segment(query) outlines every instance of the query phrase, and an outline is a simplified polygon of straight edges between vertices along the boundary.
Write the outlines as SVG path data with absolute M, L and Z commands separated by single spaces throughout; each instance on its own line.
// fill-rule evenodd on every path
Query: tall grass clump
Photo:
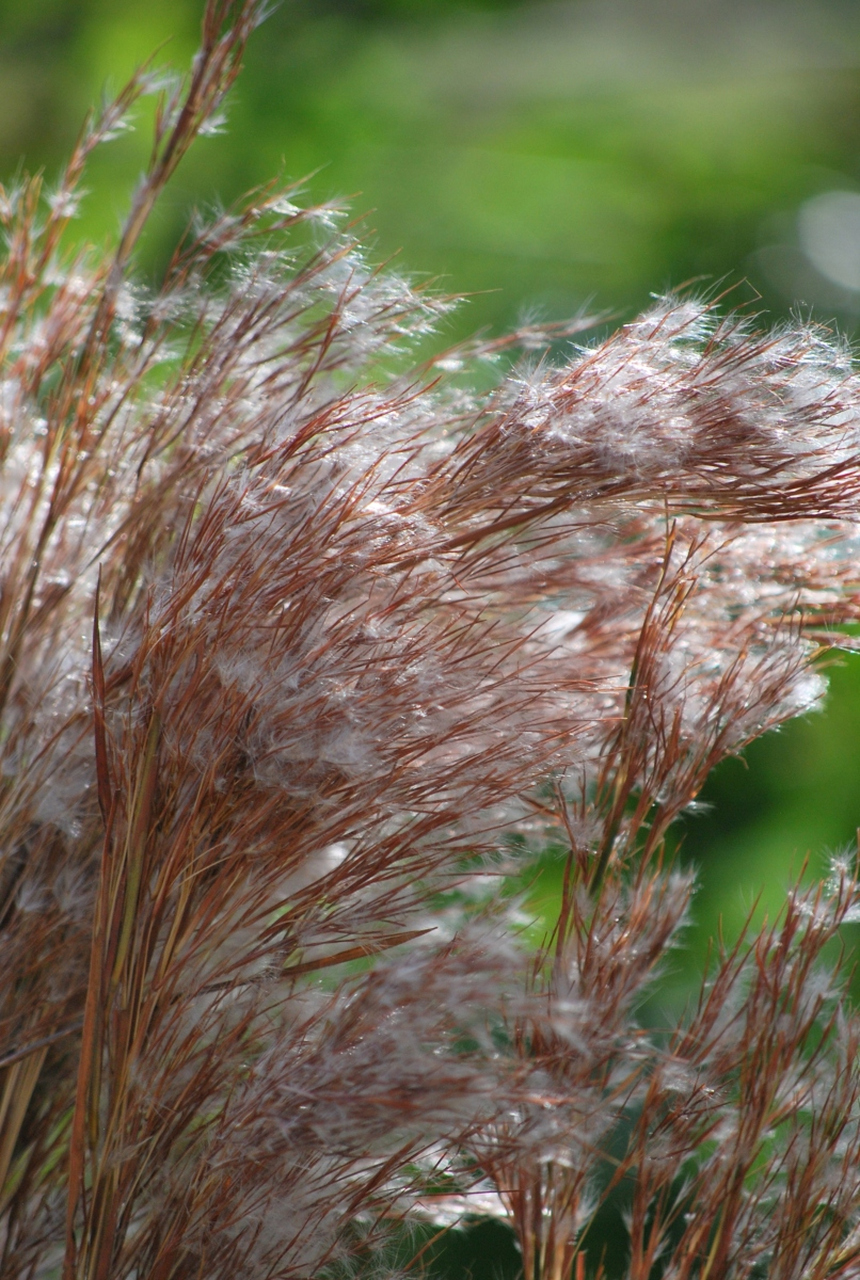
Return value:
M 56 186 L 30 178 L 1 193 L 0 444 L 0 1274 L 4 1280 L 303 1280 L 378 1261 L 374 1244 L 392 1224 L 495 1212 L 515 1227 L 527 1280 L 567 1280 L 604 1271 L 589 1230 L 606 1196 L 623 1195 L 628 1277 L 829 1279 L 860 1275 L 860 1031 L 832 945 L 859 908 L 853 859 L 838 862 L 828 883 L 792 891 L 781 918 L 716 949 L 698 995 L 674 1027 L 651 1026 L 644 1001 L 688 911 L 692 880 L 669 865 L 665 837 L 719 761 L 822 699 L 819 660 L 859 615 L 860 387 L 848 350 L 811 324 L 765 333 L 702 302 L 668 297 L 604 342 L 552 364 L 549 332 L 512 335 L 531 352 L 484 397 L 467 392 L 471 362 L 493 360 L 505 344 L 475 343 L 421 363 L 416 352 L 450 304 L 368 264 L 332 208 L 299 208 L 295 192 L 270 189 L 190 230 L 155 290 L 135 281 L 134 252 L 153 205 L 195 136 L 213 124 L 261 11 L 257 0 L 207 0 L 200 48 L 187 79 L 168 83 L 144 71 L 86 129 Z M 152 154 L 114 248 L 103 254 L 68 247 L 84 164 L 149 91 L 157 94 Z M 566 850 L 564 886 L 552 934 L 536 949 L 508 887 L 549 840 Z

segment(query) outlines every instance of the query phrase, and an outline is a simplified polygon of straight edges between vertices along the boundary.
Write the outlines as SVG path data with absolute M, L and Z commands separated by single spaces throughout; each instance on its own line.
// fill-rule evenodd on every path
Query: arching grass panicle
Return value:
M 779 921 L 717 953 L 698 1002 L 675 1029 L 649 1027 L 643 1003 L 686 918 L 693 883 L 666 865 L 665 835 L 721 759 L 823 698 L 819 658 L 860 615 L 856 551 L 860 498 L 860 383 L 846 348 L 810 325 L 767 334 L 701 300 L 670 297 L 608 339 L 553 364 L 557 328 L 471 344 L 427 359 L 427 341 L 453 304 L 370 265 L 335 207 L 302 208 L 299 192 L 270 189 L 188 231 L 155 290 L 134 276 L 135 249 L 153 206 L 195 137 L 215 124 L 262 8 L 255 0 L 207 0 L 199 50 L 187 78 L 167 83 L 144 71 L 86 127 L 67 169 L 49 190 L 35 177 L 2 194 L 0 361 L 0 1275 L 6 1280 L 310 1279 L 352 1254 L 372 1267 L 375 1236 L 392 1223 L 495 1208 L 516 1228 L 528 1280 L 601 1274 L 590 1231 L 602 1200 L 620 1186 L 628 1198 L 628 1275 L 845 1277 L 858 1272 L 858 1025 L 826 946 L 858 908 L 850 859 L 827 889 L 796 890 Z M 87 156 L 125 126 L 142 94 L 157 94 L 152 155 L 113 248 L 69 247 Z M 552 935 L 537 947 L 511 883 L 548 839 L 566 850 L 566 874 Z M 502 365 L 492 393 L 468 392 L 470 366 L 521 344 L 528 357 Z

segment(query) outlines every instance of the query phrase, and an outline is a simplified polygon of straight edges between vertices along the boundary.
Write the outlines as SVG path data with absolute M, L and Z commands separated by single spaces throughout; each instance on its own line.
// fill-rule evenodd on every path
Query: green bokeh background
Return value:
M 585 308 L 626 319 L 655 292 L 701 278 L 704 288 L 729 287 L 731 300 L 778 322 L 798 306 L 854 336 L 860 315 L 860 296 L 818 275 L 799 249 L 797 214 L 804 202 L 828 190 L 860 192 L 860 4 L 778 0 L 569 0 L 563 3 L 439 0 L 287 0 L 253 39 L 223 135 L 201 140 L 168 190 L 143 249 L 141 270 L 154 275 L 193 207 L 225 203 L 273 176 L 303 179 L 310 198 L 347 197 L 364 220 L 374 256 L 470 296 L 452 323 L 451 337 L 482 329 L 497 333 L 526 317 L 560 319 Z M 860 819 L 860 664 L 848 657 L 833 670 L 828 707 L 768 738 L 716 772 L 705 795 L 710 811 L 685 821 L 683 855 L 697 862 L 702 887 L 689 951 L 698 955 L 720 921 L 731 934 L 760 894 L 761 910 L 777 911 L 792 870 L 821 867 L 828 851 L 854 844 Z M 0 0 L 0 177 L 9 181 L 22 165 L 55 173 L 89 105 L 157 49 L 156 60 L 184 67 L 193 50 L 202 0 Z M 114 233 L 148 146 L 145 127 L 102 150 L 93 167 L 79 232 L 98 243 Z M 456 1261 L 457 1275 L 469 1265 L 476 1280 L 514 1264 L 489 1244 Z M 551 911 L 552 868 L 534 901 Z

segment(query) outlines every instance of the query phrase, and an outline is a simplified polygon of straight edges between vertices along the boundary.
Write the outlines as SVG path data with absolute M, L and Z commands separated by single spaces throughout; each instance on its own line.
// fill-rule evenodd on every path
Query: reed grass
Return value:
M 667 864 L 666 835 L 719 761 L 823 698 L 822 660 L 860 617 L 856 552 L 860 477 L 860 384 L 847 348 L 814 324 L 767 332 L 705 300 L 668 298 L 597 346 L 575 347 L 576 323 L 418 357 L 453 303 L 369 265 L 337 208 L 302 206 L 297 191 L 271 188 L 189 230 L 156 289 L 135 279 L 134 252 L 154 205 L 194 138 L 217 118 L 263 8 L 256 0 L 206 0 L 199 51 L 187 77 L 168 83 L 145 68 L 86 128 L 57 185 L 26 177 L 0 197 L 6 248 L 0 269 L 0 1275 L 11 1280 L 155 1280 L 319 1277 L 329 1266 L 368 1263 L 388 1224 L 495 1212 L 516 1228 L 527 1280 L 577 1280 L 604 1270 L 588 1231 L 603 1198 L 619 1185 L 629 1193 L 628 1277 L 829 1279 L 860 1275 L 860 1027 L 831 946 L 858 910 L 853 856 L 838 861 L 829 884 L 792 890 L 781 919 L 716 948 L 699 997 L 674 1027 L 650 1026 L 642 1010 L 689 911 L 693 879 Z M 75 247 L 71 227 L 89 154 L 121 130 L 148 93 L 157 98 L 151 159 L 110 252 Z M 504 887 L 550 839 L 568 851 L 558 921 L 538 952 L 523 939 L 523 907 Z M 465 391 L 477 362 L 498 364 L 491 394 Z

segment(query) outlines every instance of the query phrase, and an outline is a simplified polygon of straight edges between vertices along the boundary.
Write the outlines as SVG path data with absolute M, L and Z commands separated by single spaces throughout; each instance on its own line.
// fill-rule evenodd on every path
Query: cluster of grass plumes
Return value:
M 134 249 L 152 206 L 192 139 L 215 118 L 260 12 L 255 0 L 208 0 L 200 50 L 188 80 L 164 87 L 144 73 L 90 125 L 54 191 L 31 178 L 1 197 L 6 246 L 0 283 L 0 1275 L 5 1280 L 312 1278 L 394 1219 L 497 1209 L 517 1230 L 528 1280 L 557 1280 L 600 1270 L 588 1233 L 602 1193 L 629 1191 L 629 1276 L 850 1276 L 860 1272 L 860 1026 L 821 954 L 856 908 L 852 872 L 841 867 L 831 887 L 793 895 L 780 923 L 718 955 L 699 1002 L 673 1031 L 642 1025 L 642 1001 L 687 912 L 691 882 L 663 867 L 665 835 L 719 760 L 820 700 L 824 683 L 812 664 L 860 609 L 854 523 L 860 506 L 860 382 L 845 351 L 813 327 L 764 336 L 705 305 L 672 299 L 559 368 L 534 358 L 481 399 L 445 377 L 452 366 L 496 356 L 502 344 L 475 344 L 420 365 L 408 356 L 449 305 L 367 265 L 331 208 L 297 208 L 295 193 L 269 191 L 191 231 L 154 292 L 133 282 Z M 114 251 L 105 257 L 64 248 L 86 159 L 151 89 L 159 93 L 152 157 Z M 545 948 L 529 949 L 498 883 L 548 834 L 570 850 L 558 922 Z M 511 339 L 531 349 L 558 335 L 530 330 Z

